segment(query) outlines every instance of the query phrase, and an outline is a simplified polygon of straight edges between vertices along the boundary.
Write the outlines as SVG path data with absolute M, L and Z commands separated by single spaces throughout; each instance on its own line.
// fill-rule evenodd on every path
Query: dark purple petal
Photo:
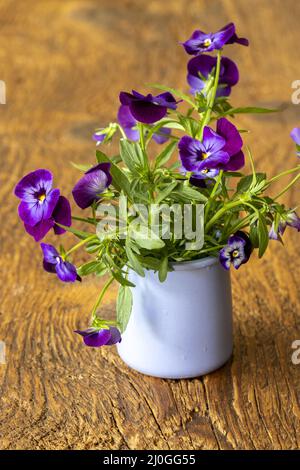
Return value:
M 45 262 L 54 265 L 56 265 L 61 258 L 58 252 L 54 246 L 49 244 L 41 243 L 40 245 L 43 252 Z
M 120 92 L 120 101 L 122 105 L 129 106 L 131 113 L 136 120 L 143 123 L 150 124 L 154 123 L 162 118 L 166 115 L 168 109 L 176 109 L 177 104 L 175 98 L 169 93 L 163 93 L 157 96 L 149 94 L 145 96 L 133 90 L 132 94 L 125 92 Z
M 111 338 L 110 338 L 106 344 L 107 345 L 113 345 L 117 343 L 121 342 L 121 334 L 119 330 L 115 327 L 110 327 Z
M 100 347 L 107 344 L 109 340 L 110 340 L 112 335 L 110 329 L 106 329 L 96 330 L 92 329 L 83 330 L 83 331 L 78 330 L 74 331 L 82 336 L 83 336 L 84 343 L 88 346 L 93 347 Z
M 150 124 L 157 122 L 165 116 L 167 112 L 167 107 L 153 104 L 149 102 L 145 101 L 133 101 L 130 106 L 130 109 L 133 115 L 138 121 L 143 123 Z
M 43 220 L 34 226 L 31 226 L 27 224 L 24 224 L 25 229 L 27 233 L 28 233 L 35 238 L 34 239 L 36 242 L 42 240 L 49 231 L 54 225 L 54 221 L 52 218 L 48 219 Z
M 155 104 L 166 107 L 170 109 L 175 110 L 177 107 L 177 103 L 175 99 L 171 93 L 169 92 L 165 92 L 161 94 L 160 94 L 155 97 L 153 97 L 152 102 Z
M 159 131 L 153 134 L 153 140 L 159 144 L 162 144 L 166 142 L 169 138 L 171 133 L 171 129 L 162 127 Z
M 226 44 L 230 44 L 237 43 L 244 46 L 249 46 L 249 40 L 245 38 L 239 38 L 235 32 L 230 39 L 226 42 Z
M 35 193 L 43 189 L 45 190 L 45 193 L 48 193 L 52 187 L 53 177 L 51 172 L 45 169 L 38 169 L 28 174 L 22 178 L 16 186 L 14 192 L 17 197 L 25 201 L 32 201 Z
M 243 146 L 243 142 L 241 137 L 238 131 L 234 125 L 229 121 L 225 118 L 222 118 L 217 121 L 217 134 L 221 136 L 225 139 L 225 145 L 222 149 L 225 151 L 231 156 L 239 152 Z
M 71 262 L 64 261 L 60 258 L 57 263 L 55 267 L 57 275 L 60 280 L 64 282 L 75 282 L 77 279 L 77 272 L 75 266 L 70 263 Z
M 55 265 L 47 262 L 44 260 L 43 261 L 43 266 L 44 270 L 50 273 L 55 273 L 56 275 L 56 272 Z
M 84 176 L 80 179 L 74 187 L 72 192 L 74 199 L 76 203 L 80 208 L 84 209 L 92 205 L 93 202 L 98 200 L 102 192 L 110 185 L 112 180 L 111 176 L 109 172 L 110 167 L 110 163 L 101 163 L 87 171 Z
M 298 127 L 297 127 L 293 129 L 290 134 L 291 137 L 297 145 L 300 145 L 300 128 Z
M 52 217 L 54 221 L 63 225 L 70 227 L 72 222 L 71 215 L 71 208 L 68 199 L 63 196 L 60 196 L 53 212 Z M 54 230 L 55 234 L 59 235 L 65 233 L 66 230 L 62 228 L 57 225 L 54 225 Z
M 205 152 L 205 149 L 203 145 L 200 141 L 189 136 L 183 136 L 180 140 L 178 144 L 179 153 L 182 164 L 185 170 L 190 171 L 197 171 L 199 162 L 198 161 L 198 156 L 201 152 Z
M 218 168 L 223 170 L 226 171 L 237 171 L 241 169 L 245 164 L 245 160 L 244 153 L 240 151 L 234 155 L 230 156 L 230 158 L 227 163 L 218 165 Z

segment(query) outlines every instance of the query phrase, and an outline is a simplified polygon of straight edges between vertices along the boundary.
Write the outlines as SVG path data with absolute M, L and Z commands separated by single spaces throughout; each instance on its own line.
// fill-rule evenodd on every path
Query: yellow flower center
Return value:
M 232 253 L 232 256 L 235 258 L 239 256 L 239 251 L 238 250 L 234 250 Z
M 209 153 L 202 153 L 202 159 L 207 159 L 209 155 L 207 154 Z
M 209 170 L 207 169 L 203 169 L 202 172 L 203 174 L 207 174 Z
M 38 196 L 39 202 L 43 202 L 46 197 L 46 195 L 47 194 L 43 193 L 42 194 Z
M 204 47 L 206 47 L 210 46 L 211 42 L 211 39 L 207 38 L 208 39 L 205 39 L 203 43 Z

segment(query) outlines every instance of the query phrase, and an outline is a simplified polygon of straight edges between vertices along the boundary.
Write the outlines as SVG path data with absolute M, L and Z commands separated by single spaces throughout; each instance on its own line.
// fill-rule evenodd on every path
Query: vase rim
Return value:
M 219 261 L 217 257 L 210 256 L 208 257 L 189 261 L 173 262 L 169 263 L 175 271 L 187 271 L 200 269 L 205 268 L 214 264 L 218 263 Z

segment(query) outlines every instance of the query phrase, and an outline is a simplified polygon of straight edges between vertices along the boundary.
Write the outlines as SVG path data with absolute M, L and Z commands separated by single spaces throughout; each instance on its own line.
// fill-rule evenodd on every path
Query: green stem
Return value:
M 239 205 L 244 204 L 245 204 L 245 201 L 241 200 L 236 200 L 238 201 L 233 201 L 229 203 L 224 205 L 210 220 L 206 225 L 205 230 L 205 232 L 208 232 L 209 230 L 220 217 L 229 210 Z
M 214 197 L 218 188 L 219 184 L 221 183 L 223 174 L 223 170 L 221 170 L 218 175 L 216 179 L 215 184 L 211 193 L 208 201 L 205 208 L 205 216 L 206 218 L 209 212 L 212 200 Z
M 296 171 L 300 171 L 300 167 L 298 164 L 298 166 L 292 169 L 284 171 L 273 177 L 269 180 L 266 181 L 267 186 L 268 185 L 279 179 L 284 176 L 288 175 Z
M 144 127 L 142 123 L 138 123 L 139 134 L 140 140 L 140 145 L 143 151 L 145 151 L 145 140 L 144 131 Z
M 127 140 L 127 137 L 125 133 L 120 125 L 118 125 L 118 128 L 121 134 L 123 139 Z
M 300 177 L 300 174 L 298 174 L 284 189 L 273 198 L 275 200 L 279 198 L 280 197 L 292 187 Z
M 110 277 L 103 287 L 97 300 L 92 310 L 92 321 L 96 316 L 96 312 L 107 290 L 111 284 L 114 280 L 114 277 Z
M 203 132 L 204 128 L 210 121 L 212 111 L 215 100 L 216 95 L 219 81 L 220 70 L 221 58 L 221 51 L 220 49 L 217 53 L 217 59 L 215 77 L 214 84 L 212 89 L 210 98 L 207 109 L 202 120 L 200 130 L 198 136 L 199 140 L 202 141 L 203 137 Z
M 92 236 L 85 238 L 87 239 L 82 240 L 71 248 L 71 249 L 66 252 L 65 257 L 68 257 L 71 253 L 75 251 L 82 246 L 93 239 L 93 238 L 97 238 L 96 235 L 92 235 Z

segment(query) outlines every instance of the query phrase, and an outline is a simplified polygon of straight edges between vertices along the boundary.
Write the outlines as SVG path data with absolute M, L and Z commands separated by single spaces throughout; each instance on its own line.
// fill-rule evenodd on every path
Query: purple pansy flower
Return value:
M 286 223 L 280 222 L 279 223 L 276 231 L 275 222 L 273 222 L 271 227 L 269 231 L 269 239 L 281 241 L 282 240 L 281 237 L 284 233 L 286 228 Z
M 72 192 L 75 202 L 82 210 L 90 206 L 96 201 L 100 198 L 100 196 L 111 183 L 112 182 L 112 178 L 110 174 L 110 163 L 100 163 L 87 171 L 81 179 L 77 183 L 74 187 Z
M 297 156 L 300 157 L 300 128 L 298 127 L 297 127 L 293 129 L 290 134 L 291 138 L 293 139 L 296 144 L 297 152 Z
M 241 149 L 243 142 L 235 126 L 229 122 L 226 118 L 222 118 L 217 121 L 217 133 L 208 127 L 204 127 L 203 138 L 202 142 L 187 136 L 181 138 L 178 145 L 180 157 L 185 170 L 193 172 L 193 176 L 200 177 L 203 175 L 203 170 L 212 169 L 230 171 L 235 171 L 241 168 L 244 164 L 244 155 Z
M 33 226 L 24 223 L 25 229 L 30 235 L 34 237 L 35 241 L 40 241 L 48 233 L 51 228 L 53 228 L 56 235 L 64 234 L 66 230 L 56 225 L 56 222 L 66 226 L 71 226 L 71 209 L 69 201 L 63 196 L 59 196 L 58 201 L 53 211 L 52 216 L 48 219 L 43 220 Z
M 132 90 L 132 94 L 125 92 L 120 92 L 120 101 L 122 105 L 129 106 L 131 113 L 136 120 L 143 123 L 151 124 L 163 118 L 167 114 L 167 110 L 170 109 L 175 110 L 177 107 L 177 103 L 175 99 L 171 93 L 167 92 L 154 96 L 152 94 L 144 95 Z
M 222 150 L 226 142 L 224 138 L 220 136 L 209 127 L 205 126 L 204 129 L 202 142 L 189 136 L 185 136 L 181 138 L 178 145 L 180 157 L 185 170 L 194 172 L 194 176 L 201 175 L 202 170 L 218 168 L 218 165 L 222 163 L 224 164 L 228 162 L 229 158 L 228 153 Z
M 249 260 L 252 250 L 251 242 L 248 236 L 242 231 L 238 231 L 233 235 L 230 236 L 225 247 L 220 250 L 219 254 L 219 258 L 220 262 L 225 269 L 229 270 L 231 263 L 236 270 L 243 264 Z
M 81 277 L 77 274 L 76 267 L 68 261 L 64 261 L 62 257 L 59 254 L 55 247 L 49 244 L 41 243 L 41 247 L 43 252 L 44 257 L 43 262 L 43 266 L 46 271 L 52 273 L 56 273 L 59 279 L 64 282 L 75 282 L 76 280 L 81 281 Z
M 204 52 L 210 52 L 214 50 L 220 50 L 226 44 L 238 43 L 242 45 L 248 46 L 249 42 L 246 38 L 238 38 L 235 32 L 235 26 L 233 23 L 229 23 L 221 29 L 215 33 L 205 33 L 199 30 L 194 31 L 194 32 L 190 38 L 182 44 L 188 54 L 192 55 L 196 55 L 200 54 Z
M 135 141 L 139 141 L 139 132 L 137 128 L 137 121 L 131 113 L 129 106 L 125 105 L 121 105 L 118 112 L 118 119 L 119 123 L 122 127 L 128 139 Z M 171 129 L 166 128 L 162 127 L 158 132 L 153 134 L 153 139 L 159 144 L 165 143 L 168 139 L 171 133 Z
M 92 347 L 100 347 L 106 345 L 113 345 L 121 341 L 121 335 L 119 330 L 115 327 L 111 327 L 108 329 L 99 329 L 91 327 L 85 330 L 75 330 L 75 334 L 76 333 L 80 334 L 83 338 L 85 345 Z
M 188 71 L 187 80 L 191 88 L 191 93 L 201 92 L 206 95 L 205 88 L 209 78 L 216 66 L 217 59 L 208 55 L 201 55 L 191 59 L 188 63 Z M 231 92 L 231 87 L 237 83 L 239 79 L 239 72 L 235 63 L 227 57 L 221 57 L 219 83 L 216 96 L 218 97 L 223 96 L 229 96 Z
M 15 187 L 15 194 L 21 201 L 18 209 L 21 220 L 29 226 L 34 226 L 40 222 L 50 218 L 57 203 L 60 195 L 59 189 L 52 189 L 53 177 L 50 171 L 43 169 L 39 169 L 32 172 L 23 177 Z

